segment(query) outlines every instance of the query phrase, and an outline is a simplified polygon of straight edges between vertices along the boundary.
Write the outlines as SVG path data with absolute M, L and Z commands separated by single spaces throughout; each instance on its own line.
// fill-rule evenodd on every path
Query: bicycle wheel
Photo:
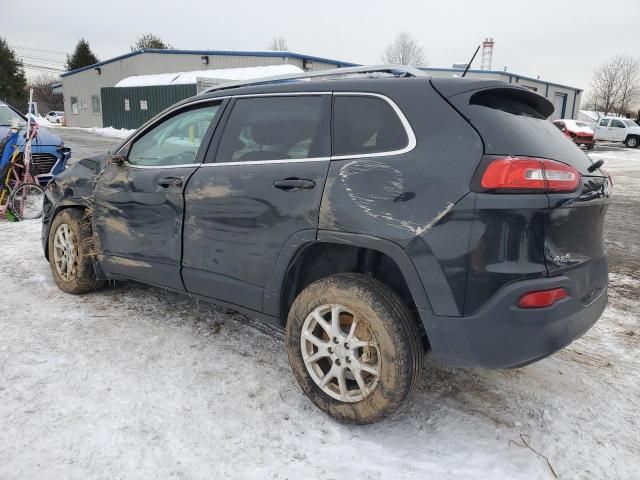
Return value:
M 44 190 L 41 186 L 34 183 L 26 183 L 18 186 L 12 193 L 9 202 L 9 207 L 15 216 L 20 220 L 27 220 L 40 218 L 43 212 Z

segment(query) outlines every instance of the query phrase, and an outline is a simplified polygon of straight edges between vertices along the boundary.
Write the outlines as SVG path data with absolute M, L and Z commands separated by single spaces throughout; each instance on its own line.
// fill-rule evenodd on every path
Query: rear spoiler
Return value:
M 445 98 L 455 103 L 457 103 L 453 97 L 463 96 L 468 99 L 468 105 L 474 105 L 491 106 L 497 98 L 511 98 L 527 105 L 536 111 L 545 118 L 549 117 L 554 111 L 554 106 L 547 98 L 522 86 L 511 85 L 501 81 L 485 80 L 442 79 L 432 78 L 431 82 L 434 88 Z

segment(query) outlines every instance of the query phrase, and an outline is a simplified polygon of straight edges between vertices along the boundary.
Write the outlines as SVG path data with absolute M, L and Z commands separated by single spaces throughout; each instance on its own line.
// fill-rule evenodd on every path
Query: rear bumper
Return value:
M 595 144 L 595 140 L 594 137 L 577 137 L 573 139 L 576 144 L 581 145 L 591 145 Z
M 576 293 L 580 288 L 571 274 L 561 276 L 516 282 L 506 286 L 475 315 L 463 317 L 450 317 L 436 316 L 423 309 L 420 313 L 432 348 L 431 355 L 437 361 L 456 366 L 492 368 L 506 368 L 522 366 L 541 359 L 559 350 L 584 334 L 599 318 L 607 305 L 606 257 L 603 286 L 592 290 L 589 295 L 577 298 Z M 550 307 L 537 309 L 524 309 L 516 307 L 518 300 L 525 293 L 536 290 L 564 287 L 571 296 L 560 301 Z

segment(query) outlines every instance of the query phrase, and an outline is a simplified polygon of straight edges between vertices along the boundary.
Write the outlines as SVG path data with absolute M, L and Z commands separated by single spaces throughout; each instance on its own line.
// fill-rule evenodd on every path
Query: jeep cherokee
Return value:
M 293 372 L 302 389 L 320 409 L 343 422 L 374 423 L 398 408 L 418 384 L 425 355 L 450 365 L 493 368 L 521 367 L 559 350 L 591 328 L 606 306 L 608 276 L 602 229 L 612 186 L 609 177 L 547 119 L 554 105 L 536 93 L 500 82 L 472 79 L 380 76 L 264 83 L 213 90 L 173 105 L 137 130 L 113 154 L 81 160 L 54 178 L 46 192 L 42 240 L 55 282 L 64 292 L 83 293 L 96 289 L 109 279 L 134 280 L 183 292 L 272 322 L 286 330 L 286 347 Z

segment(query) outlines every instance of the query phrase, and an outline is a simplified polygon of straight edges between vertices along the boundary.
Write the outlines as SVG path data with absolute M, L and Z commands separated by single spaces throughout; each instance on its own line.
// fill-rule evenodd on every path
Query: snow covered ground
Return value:
M 613 175 L 615 200 L 611 212 L 607 244 L 612 258 L 610 304 L 601 320 L 581 339 L 550 358 L 519 370 L 493 371 L 448 368 L 427 361 L 423 383 L 415 398 L 397 414 L 378 424 L 364 427 L 342 426 L 319 412 L 303 395 L 290 372 L 281 335 L 248 318 L 151 287 L 122 283 L 91 295 L 71 296 L 57 290 L 41 252 L 39 222 L 0 223 L 0 479 L 170 478 L 301 479 L 555 478 L 620 479 L 640 478 L 640 275 L 638 271 L 640 192 L 640 152 L 621 149 L 595 153 Z

